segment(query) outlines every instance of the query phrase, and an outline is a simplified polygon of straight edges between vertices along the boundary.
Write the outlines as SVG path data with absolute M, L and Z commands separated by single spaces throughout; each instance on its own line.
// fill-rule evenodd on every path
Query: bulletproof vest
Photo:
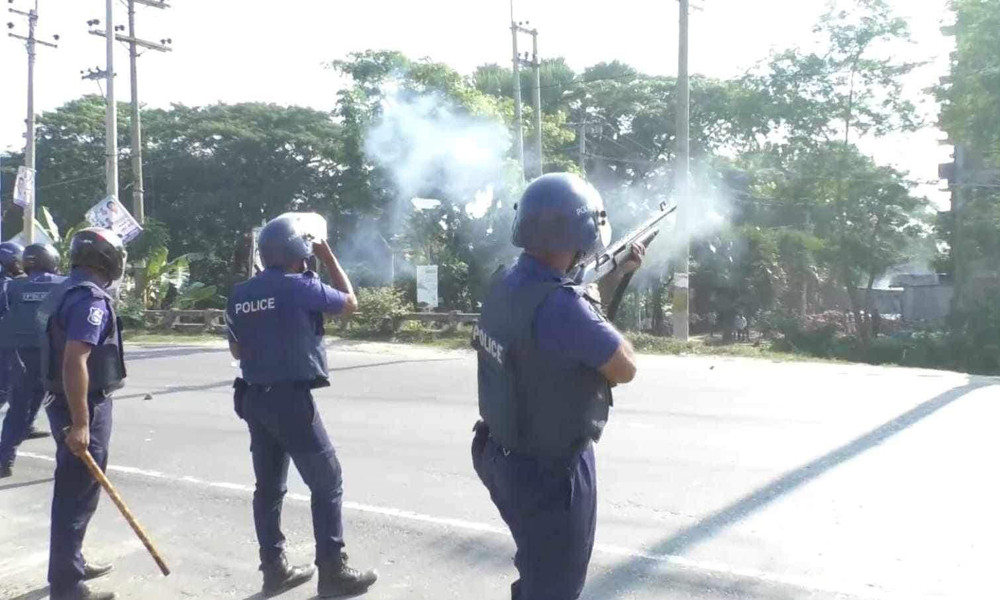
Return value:
M 540 350 L 534 335 L 535 312 L 548 296 L 561 287 L 582 295 L 582 289 L 569 280 L 533 282 L 512 286 L 507 281 L 509 270 L 502 269 L 493 277 L 478 323 L 474 329 L 472 343 L 478 354 L 478 382 L 480 414 L 489 427 L 492 437 L 507 450 L 526 455 L 558 458 L 569 457 L 600 437 L 607 420 L 612 400 L 610 385 L 600 372 L 583 364 L 571 364 Z
M 37 312 L 42 303 L 52 290 L 66 278 L 57 275 L 42 274 L 13 280 L 8 284 L 6 293 L 8 309 L 0 322 L 0 348 L 35 349 L 40 348 L 42 331 L 37 322 Z
M 277 269 L 267 269 L 251 279 L 235 286 L 230 303 L 231 328 L 239 344 L 243 378 L 250 384 L 270 385 L 286 382 L 305 382 L 317 387 L 327 385 L 328 375 L 325 349 L 323 345 L 324 325 L 322 313 L 305 310 L 293 295 L 301 292 L 294 280 L 298 277 L 317 278 L 316 274 L 310 271 L 299 275 L 288 275 Z
M 36 318 L 40 329 L 46 333 L 41 336 L 41 362 L 43 370 L 43 381 L 46 391 L 57 394 L 63 394 L 62 367 L 65 348 L 67 341 L 67 332 L 60 316 L 66 295 L 74 289 L 87 289 L 93 299 L 100 299 L 105 301 L 109 313 L 108 317 L 110 328 L 104 340 L 92 349 L 87 362 L 89 381 L 88 392 L 110 393 L 122 387 L 126 376 L 121 335 L 122 325 L 113 308 L 112 299 L 101 286 L 89 281 L 70 278 L 60 283 L 52 289 L 37 311 Z

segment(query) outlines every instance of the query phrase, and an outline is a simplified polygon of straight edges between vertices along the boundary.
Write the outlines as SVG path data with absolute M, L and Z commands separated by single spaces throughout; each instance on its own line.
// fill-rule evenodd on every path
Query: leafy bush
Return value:
M 358 288 L 359 313 L 354 320 L 361 328 L 371 333 L 391 334 L 396 320 L 413 308 L 407 303 L 402 292 L 396 288 L 384 287 Z

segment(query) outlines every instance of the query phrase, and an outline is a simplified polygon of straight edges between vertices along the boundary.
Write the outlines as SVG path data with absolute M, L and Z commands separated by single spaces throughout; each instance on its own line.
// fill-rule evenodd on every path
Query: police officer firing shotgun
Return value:
M 289 566 L 284 552 L 285 538 L 279 526 L 290 458 L 310 489 L 318 571 L 318 595 L 323 598 L 364 593 L 378 579 L 375 571 L 361 572 L 350 567 L 344 548 L 342 517 L 342 469 L 311 394 L 313 389 L 330 385 L 323 339 L 323 314 L 352 314 L 358 305 L 350 281 L 325 240 L 326 232 L 309 231 L 308 221 L 318 215 L 289 213 L 268 222 L 259 234 L 259 249 L 265 270 L 233 289 L 227 310 L 232 356 L 240 361 L 243 376 L 234 383 L 236 412 L 248 425 L 256 484 L 253 509 L 265 595 L 273 595 L 309 581 L 314 572 L 313 566 Z M 307 262 L 314 254 L 323 264 L 333 285 L 324 285 L 315 272 L 307 269 Z
M 37 318 L 38 309 L 49 293 L 65 279 L 57 274 L 60 258 L 56 249 L 48 244 L 32 244 L 25 248 L 22 259 L 23 266 L 26 276 L 11 281 L 1 302 L 7 310 L 0 321 L 0 347 L 13 353 L 20 376 L 15 380 L 10 397 L 10 405 L 0 433 L 0 478 L 11 476 L 18 446 L 25 439 L 47 435 L 44 431 L 32 434 L 34 421 L 40 409 L 45 392 L 42 382 L 40 343 L 41 335 L 45 332 L 39 326 Z
M 122 387 L 126 376 L 120 326 L 108 288 L 122 277 L 127 254 L 121 239 L 111 230 L 90 227 L 74 234 L 70 246 L 71 272 L 65 280 L 50 288 L 37 313 L 41 345 L 39 359 L 44 389 L 53 396 L 46 408 L 56 445 L 56 464 L 54 480 L 48 577 L 52 600 L 113 600 L 115 593 L 91 591 L 84 582 L 108 573 L 112 566 L 87 563 L 82 554 L 82 545 L 88 524 L 97 507 L 101 488 L 81 459 L 88 451 L 103 472 L 107 468 L 112 422 L 112 393 Z
M 594 299 L 567 275 L 586 254 L 606 243 L 610 233 L 599 192 L 580 178 L 570 174 L 547 174 L 530 183 L 516 207 L 512 243 L 525 249 L 513 267 L 500 269 L 493 277 L 472 342 L 478 353 L 478 380 L 480 420 L 475 427 L 472 454 L 474 468 L 511 531 L 517 548 L 514 562 L 520 577 L 511 587 L 513 600 L 573 600 L 582 592 L 593 546 L 596 522 L 596 481 L 593 443 L 598 440 L 608 418 L 612 385 L 630 382 L 637 371 L 632 346 L 603 316 Z M 616 278 L 639 267 L 645 248 L 635 244 Z

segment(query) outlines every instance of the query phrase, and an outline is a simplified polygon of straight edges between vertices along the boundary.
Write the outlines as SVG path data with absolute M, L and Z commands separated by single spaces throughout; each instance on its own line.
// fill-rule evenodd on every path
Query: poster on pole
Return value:
M 436 308 L 438 305 L 438 265 L 421 265 L 416 267 L 417 303 L 426 305 L 431 308 Z
M 13 203 L 23 208 L 34 206 L 35 170 L 24 166 L 19 166 L 17 174 L 13 194 Z
M 85 213 L 85 219 L 93 226 L 109 229 L 115 233 L 127 244 L 139 236 L 143 229 L 123 205 L 114 196 L 108 196 L 95 205 Z

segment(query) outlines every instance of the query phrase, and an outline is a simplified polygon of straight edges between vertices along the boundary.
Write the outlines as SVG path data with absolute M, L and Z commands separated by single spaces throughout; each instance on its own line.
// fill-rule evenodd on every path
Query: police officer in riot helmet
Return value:
M 316 570 L 311 566 L 289 566 L 284 552 L 285 538 L 279 525 L 290 459 L 310 489 L 320 598 L 363 593 L 377 580 L 377 572 L 351 569 L 344 548 L 342 517 L 342 469 L 313 399 L 312 389 L 330 385 L 323 339 L 323 314 L 350 314 L 358 305 L 350 281 L 321 234 L 310 232 L 305 222 L 316 215 L 289 213 L 271 220 L 260 232 L 258 246 L 265 270 L 234 288 L 227 309 L 231 353 L 241 363 L 242 377 L 235 382 L 235 411 L 248 425 L 256 484 L 253 502 L 253 514 L 258 542 L 264 594 L 273 595 L 309 581 Z M 308 269 L 307 263 L 314 255 L 323 265 L 333 286 L 323 284 L 316 273 Z
M 0 322 L 0 347 L 15 352 L 20 373 L 12 388 L 9 407 L 0 434 L 0 479 L 11 475 L 18 445 L 26 439 L 48 436 L 47 432 L 36 430 L 33 425 L 45 394 L 42 384 L 39 340 L 42 333 L 37 323 L 38 308 L 51 290 L 65 279 L 57 274 L 60 258 L 55 248 L 48 244 L 33 244 L 26 247 L 23 253 L 22 262 L 26 276 L 10 281 L 3 301 L 6 312 Z
M 513 267 L 499 269 L 492 279 L 472 341 L 478 355 L 479 422 L 475 426 L 472 454 L 474 468 L 511 531 L 517 547 L 515 562 L 520 577 L 511 587 L 513 600 L 572 600 L 582 592 L 594 541 L 596 521 L 596 483 L 593 444 L 599 439 L 608 417 L 613 385 L 629 382 L 637 372 L 632 346 L 604 317 L 596 299 L 566 275 L 584 254 L 601 246 L 609 232 L 600 194 L 582 179 L 572 174 L 546 174 L 529 184 L 517 206 L 512 243 L 524 250 Z M 620 270 L 629 273 L 640 265 L 645 248 L 633 245 L 629 259 Z
M 48 576 L 52 600 L 108 600 L 116 597 L 112 592 L 92 592 L 84 582 L 108 573 L 112 566 L 89 563 L 83 558 L 82 545 L 88 524 L 98 505 L 100 487 L 81 459 L 88 451 L 103 471 L 107 467 L 112 421 L 112 393 L 124 386 L 125 372 L 120 320 L 116 317 L 113 300 L 106 290 L 122 277 L 127 256 L 122 240 L 110 230 L 95 227 L 81 230 L 73 236 L 69 249 L 71 270 L 65 280 L 52 287 L 37 311 L 39 326 L 43 332 L 39 357 L 43 386 L 53 397 L 46 407 L 56 445 L 56 459 Z
M 9 282 L 16 278 L 23 276 L 22 264 L 23 246 L 13 242 L 0 243 L 0 318 L 2 318 L 6 309 L 5 293 Z M 11 350 L 0 348 L 0 408 L 8 401 L 17 371 L 16 358 Z

